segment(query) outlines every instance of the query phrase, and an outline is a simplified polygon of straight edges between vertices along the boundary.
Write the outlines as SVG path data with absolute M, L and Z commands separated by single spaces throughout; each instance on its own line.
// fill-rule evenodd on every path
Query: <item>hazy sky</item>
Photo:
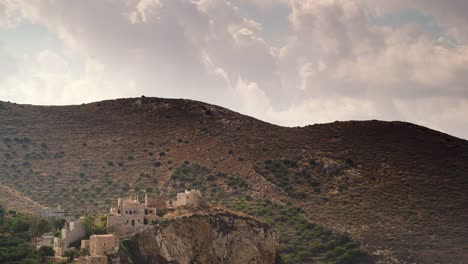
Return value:
M 357 120 L 377 119 L 410 121 L 468 139 L 468 0 L 185 0 L 0 0 L 0 100 L 37 104 L 77 104 L 112 98 L 146 96 L 195 99 L 223 106 L 280 125 L 293 126 L 352 119 Z

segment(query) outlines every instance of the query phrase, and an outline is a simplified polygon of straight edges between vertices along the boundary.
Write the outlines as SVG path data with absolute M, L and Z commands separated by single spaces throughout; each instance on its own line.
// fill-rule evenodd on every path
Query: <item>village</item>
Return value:
M 82 217 L 75 219 L 67 216 L 65 210 L 60 208 L 54 209 L 49 208 L 40 212 L 40 216 L 48 218 L 60 218 L 66 221 L 64 228 L 60 232 L 58 237 L 53 233 L 46 233 L 36 239 L 36 245 L 38 249 L 43 246 L 52 247 L 56 255 L 48 258 L 49 261 L 55 263 L 62 263 L 68 260 L 67 252 L 76 251 L 78 250 L 84 254 L 78 258 L 73 259 L 73 263 L 99 264 L 100 263 L 119 263 L 118 253 L 119 249 L 120 239 L 128 237 L 163 220 L 166 212 L 189 206 L 196 207 L 200 205 L 203 201 L 201 191 L 192 189 L 177 194 L 172 199 L 168 200 L 161 196 L 153 197 L 146 194 L 142 203 L 138 197 L 123 199 L 119 198 L 116 207 L 111 207 L 106 215 L 106 222 L 107 234 L 98 234 L 90 235 L 88 239 L 84 239 L 86 235 Z

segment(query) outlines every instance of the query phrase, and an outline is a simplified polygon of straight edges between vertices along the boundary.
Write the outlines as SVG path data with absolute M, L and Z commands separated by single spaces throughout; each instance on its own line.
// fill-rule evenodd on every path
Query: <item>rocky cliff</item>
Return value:
M 234 263 L 276 263 L 280 262 L 278 252 L 279 244 L 277 232 L 268 225 L 248 216 L 226 211 L 220 210 L 216 212 L 192 213 L 176 215 L 137 234 L 123 243 L 121 255 L 124 263 Z

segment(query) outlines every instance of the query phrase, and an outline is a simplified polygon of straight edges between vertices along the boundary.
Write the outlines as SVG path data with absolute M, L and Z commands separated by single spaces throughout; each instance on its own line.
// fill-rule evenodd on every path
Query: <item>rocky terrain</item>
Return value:
M 366 251 L 370 258 L 384 263 L 467 263 L 468 229 L 468 142 L 430 129 L 403 122 L 351 121 L 292 128 L 276 126 L 215 106 L 195 101 L 152 98 L 132 98 L 69 106 L 34 106 L 0 102 L 0 184 L 15 191 L 21 202 L 11 201 L 8 195 L 0 195 L 0 202 L 12 208 L 23 206 L 33 207 L 61 205 L 77 214 L 94 211 L 103 213 L 119 197 L 149 193 L 161 193 L 169 196 L 187 188 L 199 188 L 209 201 L 256 217 L 271 224 L 279 232 L 281 256 L 286 263 L 346 262 Z
M 187 263 L 236 263 L 240 264 L 249 263 L 262 263 L 267 264 L 280 263 L 279 254 L 279 242 L 278 235 L 272 227 L 253 218 L 248 216 L 218 209 L 209 211 L 199 210 L 171 217 L 159 224 L 139 233 L 122 244 L 126 246 L 120 249 L 124 263 L 177 263 L 183 264 Z

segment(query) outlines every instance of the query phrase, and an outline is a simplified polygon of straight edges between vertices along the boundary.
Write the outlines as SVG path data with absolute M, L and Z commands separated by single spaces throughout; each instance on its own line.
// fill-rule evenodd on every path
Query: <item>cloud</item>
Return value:
M 253 0 L 175 0 L 55 1 L 5 1 L 0 6 L 0 27 L 7 11 L 22 14 L 24 21 L 46 27 L 63 41 L 66 50 L 46 50 L 36 54 L 30 54 L 20 63 L 19 72 L 9 83 L 9 96 L 14 96 L 13 89 L 29 89 L 37 92 L 15 96 L 23 101 L 39 103 L 74 103 L 120 96 L 151 96 L 192 98 L 222 105 L 259 118 L 282 125 L 304 125 L 310 123 L 352 119 L 400 119 L 416 122 L 468 137 L 468 131 L 457 129 L 455 124 L 465 122 L 468 75 L 468 31 L 465 27 L 468 17 L 463 11 L 468 9 L 467 1 L 339 0 L 277 0 L 273 1 Z M 441 32 L 430 32 L 416 19 L 398 26 L 372 23 L 375 19 L 402 13 L 408 10 L 425 15 L 442 28 Z M 261 21 L 246 15 L 254 13 L 240 8 L 260 8 L 264 17 L 278 9 L 289 11 L 289 19 L 284 26 L 288 34 L 270 32 L 269 20 Z M 39 90 L 46 94 L 60 94 L 55 98 L 48 96 L 36 99 Z M 444 111 L 428 107 L 434 102 L 439 102 Z M 76 92 L 87 88 L 89 96 Z M 80 58 L 77 68 L 76 58 Z
M 0 84 L 3 80 L 7 79 L 17 71 L 17 68 L 16 61 L 4 50 L 2 42 L 0 42 Z
M 36 54 L 20 56 L 14 58 L 8 57 L 14 64 L 14 69 L 4 62 L 6 60 L 0 60 L 0 69 L 6 69 L 7 71 L 1 70 L 0 72 L 5 74 L 7 78 L 0 78 L 0 82 L 2 86 L 0 90 L 0 98 L 16 102 L 47 105 L 73 104 L 101 100 L 104 98 L 115 98 L 132 96 L 132 94 L 124 90 L 115 90 L 112 85 L 103 74 L 103 68 L 101 64 L 86 57 L 83 63 L 83 72 L 78 77 L 73 71 L 73 66 L 66 55 L 50 50 L 42 50 Z

